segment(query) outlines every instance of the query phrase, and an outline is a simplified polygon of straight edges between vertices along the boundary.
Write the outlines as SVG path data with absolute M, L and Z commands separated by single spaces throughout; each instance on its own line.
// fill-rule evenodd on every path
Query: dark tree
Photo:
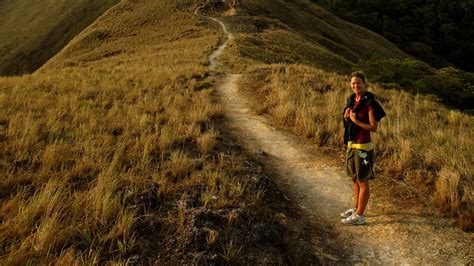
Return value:
M 468 71 L 474 71 L 474 23 L 473 16 L 474 0 L 314 0 L 312 1 L 326 7 L 342 18 L 365 27 L 384 36 L 408 53 L 438 68 L 452 65 Z

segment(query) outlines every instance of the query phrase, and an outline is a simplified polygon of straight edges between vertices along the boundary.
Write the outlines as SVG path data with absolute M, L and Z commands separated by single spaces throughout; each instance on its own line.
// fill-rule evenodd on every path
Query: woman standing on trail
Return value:
M 376 132 L 380 119 L 386 115 L 379 103 L 375 99 L 374 95 L 366 90 L 367 86 L 365 77 L 362 72 L 353 72 L 350 76 L 350 84 L 351 88 L 354 93 L 349 97 L 343 112 L 343 121 L 345 130 L 344 137 L 344 142 L 347 146 L 346 157 L 346 172 L 352 179 L 354 187 L 354 206 L 340 214 L 342 223 L 349 225 L 358 225 L 365 224 L 364 212 L 368 202 L 370 194 L 369 185 L 369 180 L 374 178 L 373 167 L 374 145 L 371 141 L 371 132 Z

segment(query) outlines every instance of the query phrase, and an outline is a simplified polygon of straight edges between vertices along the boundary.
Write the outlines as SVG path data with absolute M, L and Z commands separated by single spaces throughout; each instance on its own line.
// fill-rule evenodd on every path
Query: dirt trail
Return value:
M 317 154 L 317 151 L 311 150 L 295 137 L 271 127 L 265 117 L 255 115 L 249 109 L 247 100 L 239 94 L 238 88 L 239 80 L 243 78 L 240 74 L 230 73 L 230 70 L 225 70 L 226 74 L 217 90 L 220 102 L 224 108 L 229 126 L 239 137 L 243 144 L 254 151 L 264 151 L 267 163 L 280 176 L 275 181 L 281 189 L 310 215 L 311 219 L 320 224 L 326 224 L 341 237 L 336 240 L 346 247 L 350 257 L 345 259 L 354 263 L 387 264 L 474 264 L 474 251 L 472 234 L 465 233 L 452 225 L 452 221 L 403 210 L 379 210 L 369 205 L 366 215 L 367 224 L 363 226 L 345 226 L 340 223 L 339 213 L 351 206 L 352 198 L 352 184 L 339 167 L 325 163 L 324 157 Z M 222 21 L 214 18 L 206 17 L 220 24 L 225 34 L 225 42 L 209 56 L 211 70 L 219 66 L 217 59 L 233 38 Z M 377 200 L 372 198 L 372 202 Z

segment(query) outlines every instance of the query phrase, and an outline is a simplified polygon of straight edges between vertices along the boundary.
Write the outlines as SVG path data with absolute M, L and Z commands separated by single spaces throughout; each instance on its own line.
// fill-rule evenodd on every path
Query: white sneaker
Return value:
M 350 217 L 352 214 L 356 212 L 356 209 L 353 207 L 341 213 L 340 214 L 341 217 L 344 218 Z
M 346 218 L 341 219 L 341 221 L 343 224 L 350 225 L 361 225 L 365 224 L 365 219 L 364 215 L 358 215 L 355 211 L 352 215 Z

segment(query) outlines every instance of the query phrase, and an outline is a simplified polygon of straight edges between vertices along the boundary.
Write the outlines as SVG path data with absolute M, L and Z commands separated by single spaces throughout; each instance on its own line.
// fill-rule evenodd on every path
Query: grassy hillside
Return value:
M 306 236 L 288 232 L 287 225 L 292 216 L 278 191 L 256 162 L 242 151 L 221 126 L 221 109 L 213 100 L 211 87 L 214 81 L 208 70 L 207 56 L 219 40 L 220 31 L 217 25 L 192 14 L 195 2 L 190 0 L 168 1 L 145 0 L 141 1 L 122 1 L 75 38 L 69 45 L 37 72 L 20 77 L 0 78 L 0 198 L 0 264 L 55 264 L 62 265 L 85 264 L 159 264 L 208 263 L 282 264 L 299 257 L 301 262 L 324 260 L 318 253 L 322 251 L 336 254 L 339 250 L 304 248 Z
M 352 93 L 346 76 L 360 60 L 369 60 L 375 52 L 385 57 L 401 58 L 405 55 L 381 37 L 361 28 L 342 21 L 308 1 L 259 1 L 243 0 L 238 7 L 237 15 L 226 19 L 236 35 L 232 48 L 224 57 L 230 66 L 245 72 L 247 79 L 240 87 L 254 102 L 254 108 L 257 113 L 270 115 L 275 123 L 290 129 L 296 134 L 311 141 L 318 146 L 328 148 L 335 157 L 343 154 L 341 112 L 347 97 Z M 379 132 L 374 135 L 377 146 L 377 163 L 379 179 L 374 182 L 375 192 L 379 191 L 381 196 L 391 195 L 395 201 L 401 202 L 414 196 L 420 204 L 429 200 L 443 212 L 457 217 L 462 228 L 468 230 L 473 228 L 474 206 L 473 156 L 474 152 L 473 117 L 455 110 L 446 109 L 435 97 L 417 95 L 394 89 L 385 89 L 372 84 L 370 88 L 378 97 L 389 115 L 381 123 Z
M 38 68 L 61 49 L 76 35 L 99 16 L 106 10 L 119 1 L 117 0 L 84 0 L 66 1 L 54 0 L 50 1 L 10 0 L 0 1 L 0 76 L 5 75 L 17 75 L 25 73 L 30 73 Z
M 209 72 L 207 56 L 219 42 L 221 32 L 217 25 L 191 14 L 197 1 L 188 0 L 166 1 L 145 0 L 120 2 L 72 40 L 65 48 L 34 73 L 18 77 L 0 78 L 0 254 L 0 264 L 54 264 L 63 265 L 86 264 L 221 264 L 230 263 L 253 264 L 306 264 L 317 262 L 328 264 L 327 258 L 344 257 L 344 252 L 325 231 L 311 233 L 320 237 L 323 248 L 308 244 L 308 235 L 297 234 L 306 230 L 289 230 L 293 219 L 300 220 L 257 162 L 244 152 L 222 125 L 222 111 L 213 98 L 214 76 Z M 237 36 L 236 41 L 225 58 L 228 64 L 247 73 L 246 93 L 261 103 L 254 108 L 259 112 L 270 114 L 276 122 L 320 146 L 340 152 L 338 117 L 343 99 L 350 93 L 343 76 L 325 71 L 347 73 L 357 60 L 369 58 L 374 50 L 385 55 L 400 58 L 406 56 L 382 38 L 340 20 L 306 1 L 244 1 L 238 15 L 228 20 Z M 465 228 L 472 226 L 473 187 L 472 176 L 472 117 L 445 109 L 429 98 L 373 87 L 389 114 L 376 138 L 380 151 L 379 173 L 386 172 L 379 184 L 378 191 L 394 177 L 433 196 L 433 202 L 445 211 L 457 214 Z M 0 1 L 1 10 L 15 1 Z M 424 117 L 410 115 L 423 112 Z
M 238 15 L 226 18 L 231 30 L 236 36 L 236 45 L 234 52 L 241 56 L 238 60 L 245 60 L 245 63 L 303 63 L 329 71 L 344 72 L 360 60 L 366 60 L 377 54 L 389 57 L 402 58 L 407 56 L 395 46 L 380 36 L 363 28 L 342 20 L 309 1 L 299 1 L 243 0 L 239 6 Z
M 427 95 L 431 94 L 440 98 L 442 103 L 450 107 L 460 109 L 466 112 L 473 112 L 471 103 L 474 99 L 473 74 L 451 68 L 436 69 L 405 54 L 394 45 L 380 36 L 366 29 L 342 20 L 309 1 L 244 1 L 238 7 L 238 16 L 227 17 L 226 19 L 236 35 L 236 45 L 232 53 L 240 55 L 235 59 L 226 59 L 228 64 L 238 68 L 242 66 L 257 63 L 284 63 L 288 64 L 301 63 L 331 72 L 345 74 L 356 68 L 370 72 L 372 81 L 382 82 L 406 91 Z

